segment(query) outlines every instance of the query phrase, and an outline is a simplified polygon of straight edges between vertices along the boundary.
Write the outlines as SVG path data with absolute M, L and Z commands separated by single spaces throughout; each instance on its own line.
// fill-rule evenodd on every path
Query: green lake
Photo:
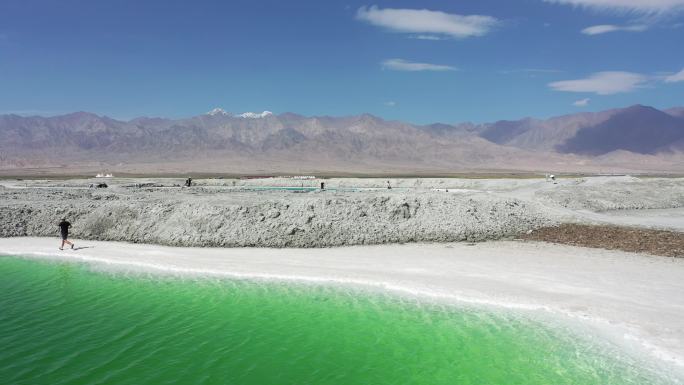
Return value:
M 155 277 L 146 275 L 97 272 L 82 264 L 40 261 L 11 257 L 0 257 L 0 383 L 13 385 L 66 384 L 375 384 L 555 384 L 609 385 L 614 384 L 657 384 L 661 382 L 627 355 L 617 354 L 615 348 L 562 327 L 511 312 L 445 306 L 346 288 L 280 283 L 191 278 Z

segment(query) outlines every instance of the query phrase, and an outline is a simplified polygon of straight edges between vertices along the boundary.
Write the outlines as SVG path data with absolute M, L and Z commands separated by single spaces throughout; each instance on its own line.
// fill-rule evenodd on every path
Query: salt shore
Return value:
M 457 304 L 502 307 L 525 312 L 540 312 L 579 322 L 600 332 L 614 342 L 651 358 L 672 370 L 677 382 L 684 378 L 684 260 L 627 253 L 529 242 L 501 241 L 470 245 L 464 243 L 358 246 L 325 249 L 221 248 L 183 248 L 110 242 L 76 240 L 77 250 L 58 251 L 58 238 L 0 238 L 0 254 L 89 263 L 95 268 L 109 271 L 290 281 L 318 284 L 348 285 Z

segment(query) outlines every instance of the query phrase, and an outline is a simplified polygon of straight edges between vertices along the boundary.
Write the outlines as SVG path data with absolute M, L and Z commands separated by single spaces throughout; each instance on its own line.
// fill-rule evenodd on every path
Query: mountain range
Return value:
M 665 172 L 684 173 L 684 107 L 661 110 L 636 104 L 630 107 L 599 112 L 574 114 L 545 119 L 526 119 L 480 124 L 471 123 L 418 125 L 397 121 L 388 121 L 369 114 L 343 117 L 308 117 L 292 113 L 274 114 L 270 112 L 233 114 L 217 108 L 206 114 L 183 119 L 172 119 L 143 117 L 125 121 L 85 112 L 78 112 L 54 117 L 0 115 L 0 172 L 18 174 L 28 170 L 56 173 L 87 172 L 106 169 L 117 172 L 160 173 L 196 172 L 211 173 L 395 173 L 454 173 L 474 171 L 599 172 Z

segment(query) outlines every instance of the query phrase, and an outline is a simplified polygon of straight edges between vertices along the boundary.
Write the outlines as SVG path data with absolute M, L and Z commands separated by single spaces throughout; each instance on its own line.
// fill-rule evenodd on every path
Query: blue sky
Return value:
M 349 115 L 367 112 L 389 119 L 398 119 L 418 123 L 475 121 L 479 122 L 535 116 L 542 117 L 582 111 L 593 111 L 639 103 L 662 108 L 684 105 L 684 0 L 531 0 L 373 1 L 183 1 L 3 0 L 0 4 L 0 113 L 52 115 L 82 110 L 124 119 L 140 116 L 186 117 L 220 107 L 233 112 L 255 111 L 294 112 L 309 115 Z

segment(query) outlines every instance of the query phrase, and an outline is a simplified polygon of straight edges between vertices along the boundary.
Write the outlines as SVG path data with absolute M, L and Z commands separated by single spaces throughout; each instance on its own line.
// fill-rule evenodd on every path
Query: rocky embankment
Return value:
M 123 188 L 97 189 L 43 187 L 39 188 L 0 189 L 0 237 L 25 236 L 58 236 L 56 224 L 62 216 L 73 223 L 73 238 L 187 246 L 256 247 L 316 247 L 413 242 L 479 241 L 504 238 L 555 223 L 537 205 L 517 199 L 484 194 L 450 194 L 428 191 L 374 191 L 352 192 L 314 191 L 302 193 L 279 191 L 251 191 L 198 188 Z

